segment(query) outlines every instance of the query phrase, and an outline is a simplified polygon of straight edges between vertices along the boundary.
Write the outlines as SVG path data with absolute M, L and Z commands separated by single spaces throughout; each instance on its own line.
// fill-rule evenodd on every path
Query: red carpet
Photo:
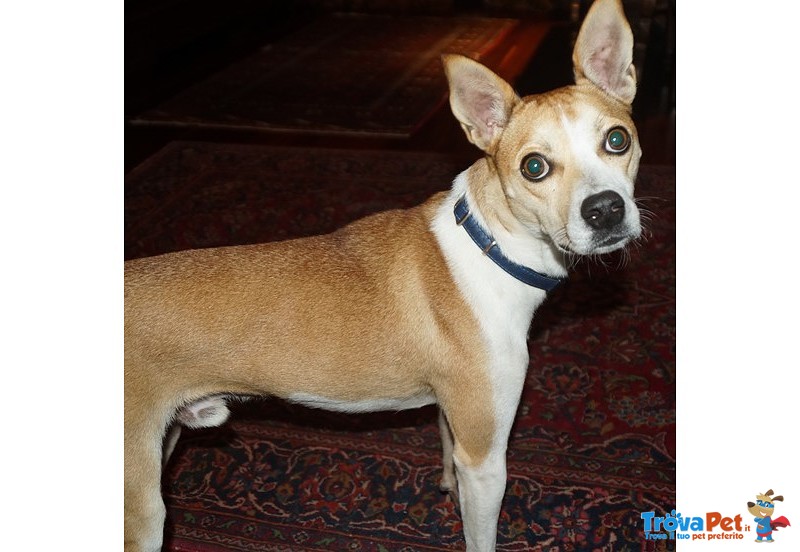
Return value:
M 422 125 L 446 99 L 446 83 L 439 56 L 443 53 L 461 53 L 479 59 L 496 47 L 516 24 L 516 20 L 504 19 L 459 17 L 417 17 L 362 15 L 333 15 L 315 21 L 296 33 L 261 50 L 134 119 L 133 124 L 207 129 L 224 128 L 289 131 L 322 134 L 345 134 L 406 137 Z M 358 68 L 356 79 L 349 71 L 341 72 L 343 67 Z
M 520 410 L 509 446 L 508 485 L 499 528 L 499 550 L 645 550 L 639 515 L 643 511 L 672 509 L 675 504 L 675 192 L 674 167 L 644 167 L 641 172 L 636 193 L 652 213 L 647 238 L 630 250 L 631 259 L 620 267 L 616 256 L 605 265 L 583 261 L 537 313 L 529 341 L 531 364 Z M 442 463 L 433 408 L 393 414 L 345 416 L 267 401 L 236 407 L 232 422 L 220 429 L 184 433 L 165 474 L 164 487 L 168 512 L 167 551 L 314 550 L 410 551 L 464 549 L 460 518 L 451 501 L 437 490 Z M 126 258 L 188 248 L 244 243 L 326 232 L 374 211 L 412 205 L 443 188 L 468 164 L 440 155 L 279 148 L 176 142 L 126 177 Z

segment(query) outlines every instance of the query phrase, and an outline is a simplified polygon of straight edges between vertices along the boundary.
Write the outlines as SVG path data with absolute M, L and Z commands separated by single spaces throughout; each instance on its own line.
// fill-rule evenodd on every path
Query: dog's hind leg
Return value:
M 182 425 L 179 423 L 174 423 L 168 430 L 164 443 L 162 461 L 162 467 L 166 466 L 179 439 L 182 432 Z
M 124 548 L 125 552 L 157 552 L 161 550 L 166 510 L 161 496 L 162 442 L 165 427 L 169 418 L 168 414 L 160 418 L 149 413 L 142 419 L 133 419 L 133 414 L 126 412 L 125 443 L 125 473 L 124 502 L 125 516 L 124 523 L 125 541 Z

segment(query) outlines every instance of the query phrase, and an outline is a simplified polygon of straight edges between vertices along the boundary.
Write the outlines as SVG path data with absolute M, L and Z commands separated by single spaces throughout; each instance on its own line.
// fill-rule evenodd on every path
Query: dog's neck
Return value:
M 528 267 L 514 262 L 505 255 L 493 236 L 486 228 L 473 218 L 470 206 L 465 193 L 456 203 L 454 209 L 454 214 L 457 225 L 462 226 L 472 240 L 482 251 L 485 255 L 506 272 L 518 280 L 530 286 L 546 291 L 551 291 L 561 283 L 562 279 L 554 278 L 536 271 Z
M 512 261 L 554 278 L 563 278 L 567 276 L 567 266 L 564 254 L 560 252 L 551 239 L 538 228 L 528 226 L 519 221 L 513 214 L 499 176 L 490 158 L 483 158 L 476 162 L 458 178 L 456 184 L 463 187 L 474 214 L 491 234 L 506 256 Z

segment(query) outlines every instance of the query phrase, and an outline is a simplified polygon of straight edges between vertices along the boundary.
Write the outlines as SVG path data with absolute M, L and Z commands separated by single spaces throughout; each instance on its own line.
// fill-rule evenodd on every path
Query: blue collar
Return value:
M 506 272 L 518 280 L 526 284 L 547 291 L 552 291 L 563 280 L 547 276 L 525 266 L 517 264 L 506 257 L 492 236 L 473 218 L 465 195 L 456 202 L 454 212 L 456 223 L 464 228 L 468 234 L 485 255 Z

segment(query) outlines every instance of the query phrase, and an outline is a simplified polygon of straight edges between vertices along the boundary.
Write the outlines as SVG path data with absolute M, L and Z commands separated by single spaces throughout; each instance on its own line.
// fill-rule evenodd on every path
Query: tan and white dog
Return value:
M 451 191 L 436 195 L 418 207 L 372 215 L 328 235 L 266 244 L 186 251 L 130 261 L 125 266 L 125 550 L 153 552 L 161 548 L 165 508 L 159 491 L 162 462 L 173 447 L 176 432 L 164 443 L 169 427 L 218 425 L 228 418 L 227 398 L 241 396 L 273 396 L 315 407 L 351 412 L 412 408 L 434 403 L 439 404 L 444 456 L 443 488 L 457 492 L 468 551 L 493 551 L 506 478 L 506 448 L 529 363 L 527 336 L 533 315 L 551 287 L 567 274 L 568 256 L 600 254 L 618 249 L 639 236 L 642 229 L 633 191 L 641 153 L 630 112 L 637 84 L 632 60 L 632 34 L 619 0 L 596 0 L 582 25 L 573 54 L 576 85 L 521 99 L 506 82 L 479 63 L 458 55 L 443 56 L 452 110 L 470 140 L 486 154 L 454 180 Z

